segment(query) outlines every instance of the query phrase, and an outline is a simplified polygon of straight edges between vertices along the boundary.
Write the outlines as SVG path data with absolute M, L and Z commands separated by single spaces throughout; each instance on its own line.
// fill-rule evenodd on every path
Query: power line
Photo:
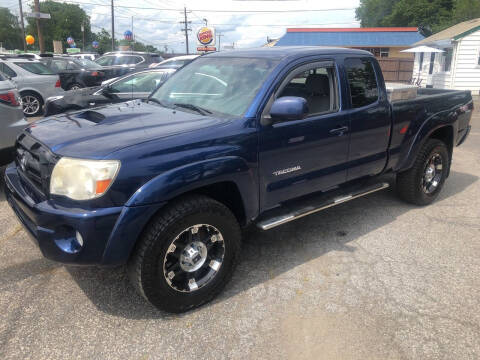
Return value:
M 315 12 L 336 11 L 340 11 L 355 10 L 355 8 L 333 8 L 329 9 L 301 9 L 279 10 L 240 10 L 206 9 L 188 9 L 191 11 L 205 12 L 212 13 L 281 13 L 304 12 Z M 116 7 L 130 9 L 154 10 L 165 11 L 183 11 L 183 9 L 167 8 L 145 7 L 136 6 L 132 6 L 116 5 Z M 111 6 L 106 4 L 101 4 L 86 2 L 70 0 L 65 2 L 88 5 L 105 6 Z

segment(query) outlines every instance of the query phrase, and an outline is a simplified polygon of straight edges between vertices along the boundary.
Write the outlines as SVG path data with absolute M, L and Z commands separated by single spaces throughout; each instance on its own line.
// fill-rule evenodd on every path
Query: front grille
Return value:
M 24 181 L 28 183 L 37 196 L 45 198 L 47 197 L 49 190 L 50 175 L 57 160 L 55 155 L 44 145 L 26 133 L 22 133 L 17 139 L 16 146 L 15 162 L 19 173 Z

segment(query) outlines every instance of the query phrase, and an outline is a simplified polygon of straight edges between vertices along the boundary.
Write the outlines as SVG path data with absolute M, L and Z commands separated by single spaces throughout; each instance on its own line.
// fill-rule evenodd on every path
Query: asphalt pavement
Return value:
M 477 100 L 472 132 L 465 144 L 454 150 L 452 171 L 438 200 L 429 207 L 416 207 L 399 201 L 392 189 L 352 201 L 266 232 L 254 231 L 249 233 L 244 244 L 242 261 L 226 290 L 212 303 L 182 315 L 170 315 L 157 311 L 138 295 L 129 284 L 123 268 L 107 269 L 58 265 L 43 258 L 36 246 L 28 237 L 6 203 L 3 192 L 0 196 L 0 359 L 343 359 L 480 359 L 480 104 Z

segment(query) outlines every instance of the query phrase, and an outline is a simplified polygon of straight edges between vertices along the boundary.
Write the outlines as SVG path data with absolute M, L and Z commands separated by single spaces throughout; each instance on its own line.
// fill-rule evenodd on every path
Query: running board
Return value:
M 312 203 L 306 206 L 296 209 L 292 209 L 287 213 L 269 218 L 258 222 L 256 226 L 264 230 L 268 230 L 278 226 L 303 217 L 320 211 L 372 193 L 385 189 L 389 187 L 389 183 L 383 182 L 384 183 L 375 184 L 353 192 L 347 195 L 343 195 L 331 198 L 316 203 Z

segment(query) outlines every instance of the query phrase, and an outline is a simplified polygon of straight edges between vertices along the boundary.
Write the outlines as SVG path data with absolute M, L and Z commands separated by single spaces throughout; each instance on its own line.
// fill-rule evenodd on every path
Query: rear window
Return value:
M 81 68 L 93 70 L 96 69 L 98 70 L 102 68 L 96 63 L 95 62 L 88 59 L 75 59 L 75 63 L 81 67 Z
M 121 55 L 123 56 L 117 56 L 115 60 L 115 65 L 126 65 L 135 64 L 139 63 L 143 61 L 143 58 L 139 56 Z
M 39 75 L 54 75 L 55 73 L 45 65 L 43 63 L 37 62 L 15 62 L 15 66 L 16 65 L 29 72 Z
M 352 107 L 357 108 L 371 104 L 377 101 L 378 97 L 378 88 L 374 69 L 371 61 L 367 59 L 346 59 L 345 62 L 350 91 Z
M 0 63 L 0 71 L 11 78 L 16 77 L 17 74 L 8 66 L 4 63 Z
M 94 61 L 98 64 L 102 66 L 109 66 L 113 65 L 115 58 L 114 56 L 103 56 Z

